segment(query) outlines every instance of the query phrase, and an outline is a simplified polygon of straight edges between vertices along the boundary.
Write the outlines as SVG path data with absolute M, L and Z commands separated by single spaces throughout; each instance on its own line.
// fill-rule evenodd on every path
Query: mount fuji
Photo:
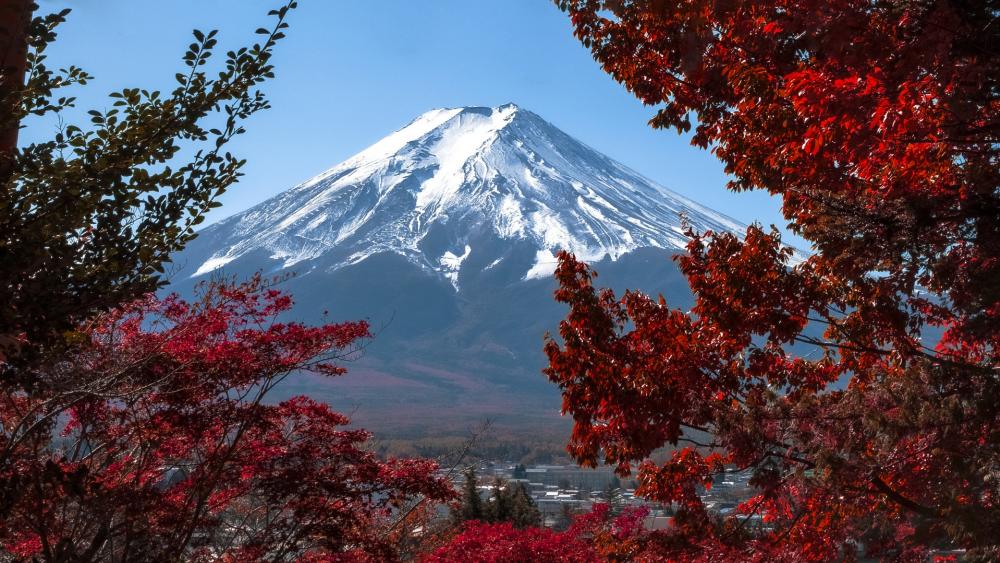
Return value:
M 691 302 L 686 283 L 669 258 L 686 245 L 685 228 L 743 233 L 745 226 L 661 186 L 573 138 L 530 111 L 511 104 L 495 107 L 473 107 L 431 110 L 342 163 L 250 209 L 209 226 L 174 260 L 173 289 L 184 293 L 210 275 L 295 274 L 284 286 L 296 300 L 295 318 L 318 323 L 322 310 L 335 319 L 368 318 L 379 333 L 343 379 L 328 381 L 303 378 L 288 386 L 288 393 L 307 392 L 341 407 L 358 406 L 356 419 L 377 430 L 402 420 L 417 432 L 486 416 L 511 425 L 554 419 L 558 412 L 558 393 L 539 372 L 545 363 L 541 350 L 543 333 L 555 330 L 566 309 L 553 301 L 555 254 L 563 248 L 596 265 L 602 285 L 663 293 L 674 306 Z

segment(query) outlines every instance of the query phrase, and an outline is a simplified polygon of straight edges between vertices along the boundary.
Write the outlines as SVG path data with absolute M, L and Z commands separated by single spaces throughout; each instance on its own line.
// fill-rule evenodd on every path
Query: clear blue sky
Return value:
M 274 108 L 250 120 L 247 133 L 233 145 L 234 152 L 248 159 L 245 178 L 228 192 L 210 220 L 229 216 L 333 166 L 431 108 L 515 103 L 535 112 L 567 132 L 665 186 L 745 222 L 784 225 L 776 201 L 765 193 L 733 194 L 723 189 L 726 178 L 720 162 L 672 131 L 655 131 L 646 125 L 654 109 L 645 107 L 603 72 L 572 34 L 568 18 L 547 0 L 427 0 L 303 0 L 291 17 L 288 38 L 277 47 L 277 78 L 265 86 Z M 190 29 L 219 29 L 221 53 L 254 40 L 253 30 L 270 22 L 265 13 L 280 2 L 270 0 L 40 0 L 42 10 L 73 9 L 48 57 L 53 67 L 77 64 L 97 78 L 78 93 L 80 110 L 108 107 L 106 93 L 124 87 L 172 89 L 174 73 L 183 69 L 179 58 L 191 40 Z M 51 135 L 52 123 L 34 123 L 22 134 L 25 141 Z

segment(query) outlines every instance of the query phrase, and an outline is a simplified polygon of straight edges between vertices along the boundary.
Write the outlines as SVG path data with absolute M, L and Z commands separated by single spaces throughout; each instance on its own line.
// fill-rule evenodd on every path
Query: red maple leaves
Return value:
M 467 521 L 454 537 L 445 545 L 421 559 L 428 563 L 528 563 L 541 562 L 584 563 L 608 561 L 652 560 L 653 552 L 648 550 L 649 535 L 644 532 L 643 523 L 648 511 L 638 508 L 627 509 L 615 517 L 607 504 L 596 504 L 591 512 L 576 517 L 569 529 L 562 532 L 540 527 L 516 528 L 510 523 L 485 523 L 477 521 Z
M 390 533 L 395 511 L 425 497 L 438 501 L 451 497 L 451 484 L 435 476 L 437 464 L 424 460 L 381 459 L 363 447 L 369 433 L 345 428 L 347 418 L 306 397 L 293 398 L 276 404 L 265 400 L 278 383 L 303 371 L 332 375 L 344 373 L 338 362 L 369 332 L 364 322 L 310 326 L 278 320 L 292 302 L 256 278 L 247 283 L 207 285 L 199 302 L 150 298 L 96 318 L 73 353 L 38 370 L 46 389 L 6 397 L 1 408 L 5 430 L 3 487 L 8 495 L 0 524 L 0 537 L 6 550 L 24 558 L 145 560 L 221 558 L 283 560 L 305 557 L 325 560 L 352 553 L 391 558 L 395 552 Z
M 593 288 L 592 271 L 569 255 L 562 255 L 557 298 L 571 306 L 557 340 L 547 341 L 548 376 L 563 389 L 564 410 L 576 420 L 570 452 L 585 464 L 607 462 L 624 471 L 664 445 L 686 446 L 661 466 L 640 466 L 644 494 L 680 503 L 677 532 L 700 550 L 680 549 L 689 558 L 703 557 L 714 541 L 746 557 L 843 558 L 860 553 L 905 559 L 948 546 L 996 557 L 999 517 L 996 460 L 1000 448 L 997 368 L 1000 364 L 1000 171 L 998 76 L 996 5 L 958 2 L 740 1 L 719 2 L 559 2 L 570 14 L 577 34 L 607 70 L 646 103 L 661 106 L 651 124 L 687 130 L 697 115 L 693 143 L 713 150 L 733 177 L 731 189 L 765 189 L 781 197 L 790 227 L 813 243 L 813 255 L 795 262 L 776 234 L 752 226 L 742 241 L 729 235 L 692 233 L 687 255 L 677 258 L 697 301 L 688 312 L 631 291 L 620 297 Z M 752 469 L 762 495 L 744 506 L 744 512 L 763 515 L 766 525 L 749 535 L 726 532 L 746 517 L 733 515 L 719 526 L 705 516 L 693 489 L 723 467 Z

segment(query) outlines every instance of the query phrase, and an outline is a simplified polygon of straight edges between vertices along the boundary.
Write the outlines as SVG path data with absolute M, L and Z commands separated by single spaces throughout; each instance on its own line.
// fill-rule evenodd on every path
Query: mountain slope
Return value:
M 470 254 L 483 252 L 473 241 L 486 237 L 530 242 L 536 253 L 535 261 L 522 277 L 529 279 L 551 275 L 554 251 L 565 248 L 588 260 L 614 259 L 639 247 L 683 249 L 682 215 L 695 229 L 743 230 L 740 224 L 669 191 L 568 136 L 534 114 L 510 104 L 496 108 L 439 109 L 425 113 L 405 127 L 330 170 L 204 232 L 218 236 L 215 250 L 191 275 L 200 276 L 250 253 L 265 251 L 279 270 L 322 257 L 334 259 L 333 268 L 354 265 L 383 250 L 399 254 L 410 262 L 448 278 L 457 289 L 459 272 Z M 491 257 L 486 266 L 496 266 L 505 258 L 501 253 Z
M 319 321 L 319 311 L 327 310 L 333 318 L 369 318 L 381 331 L 346 377 L 333 382 L 301 381 L 286 391 L 305 391 L 341 406 L 357 406 L 360 420 L 376 428 L 400 423 L 429 430 L 488 415 L 518 425 L 553 419 L 558 409 L 558 391 L 543 379 L 542 334 L 556 329 L 565 309 L 552 299 L 555 252 L 563 248 L 597 264 L 602 284 L 664 293 L 676 306 L 690 303 L 686 284 L 668 257 L 685 247 L 684 229 L 743 232 L 744 226 L 662 187 L 569 136 L 535 114 L 512 105 L 433 110 L 337 166 L 254 207 L 204 229 L 190 247 L 176 257 L 175 289 L 183 293 L 217 270 L 231 275 L 295 272 L 286 285 L 298 304 L 294 315 L 306 321 Z

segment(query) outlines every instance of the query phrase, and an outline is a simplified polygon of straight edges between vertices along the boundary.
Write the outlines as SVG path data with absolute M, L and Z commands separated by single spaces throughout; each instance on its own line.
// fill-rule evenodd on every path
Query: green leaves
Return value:
M 205 212 L 218 206 L 217 198 L 238 179 L 244 162 L 223 150 L 232 138 L 246 131 L 241 122 L 270 106 L 256 86 L 274 74 L 269 60 L 292 3 L 275 11 L 266 44 L 229 52 L 220 70 L 209 75 L 206 70 L 218 42 L 217 31 L 192 31 L 195 40 L 181 56 L 187 71 L 174 74 L 179 87 L 167 94 L 132 86 L 109 94 L 111 110 L 88 110 L 88 125 L 66 124 L 49 141 L 32 144 L 17 152 L 13 176 L 4 180 L 0 194 L 0 259 L 5 264 L 0 276 L 0 335 L 23 335 L 37 347 L 57 342 L 62 332 L 80 320 L 159 287 L 166 259 L 191 239 Z M 91 76 L 74 65 L 55 73 L 45 66 L 45 50 L 56 37 L 55 29 L 69 11 L 35 18 L 30 27 L 27 80 L 24 89 L 17 93 L 15 121 L 29 114 L 42 115 L 72 107 L 75 97 L 56 94 L 61 88 L 86 84 Z M 197 148 L 183 162 L 177 159 L 184 142 Z

